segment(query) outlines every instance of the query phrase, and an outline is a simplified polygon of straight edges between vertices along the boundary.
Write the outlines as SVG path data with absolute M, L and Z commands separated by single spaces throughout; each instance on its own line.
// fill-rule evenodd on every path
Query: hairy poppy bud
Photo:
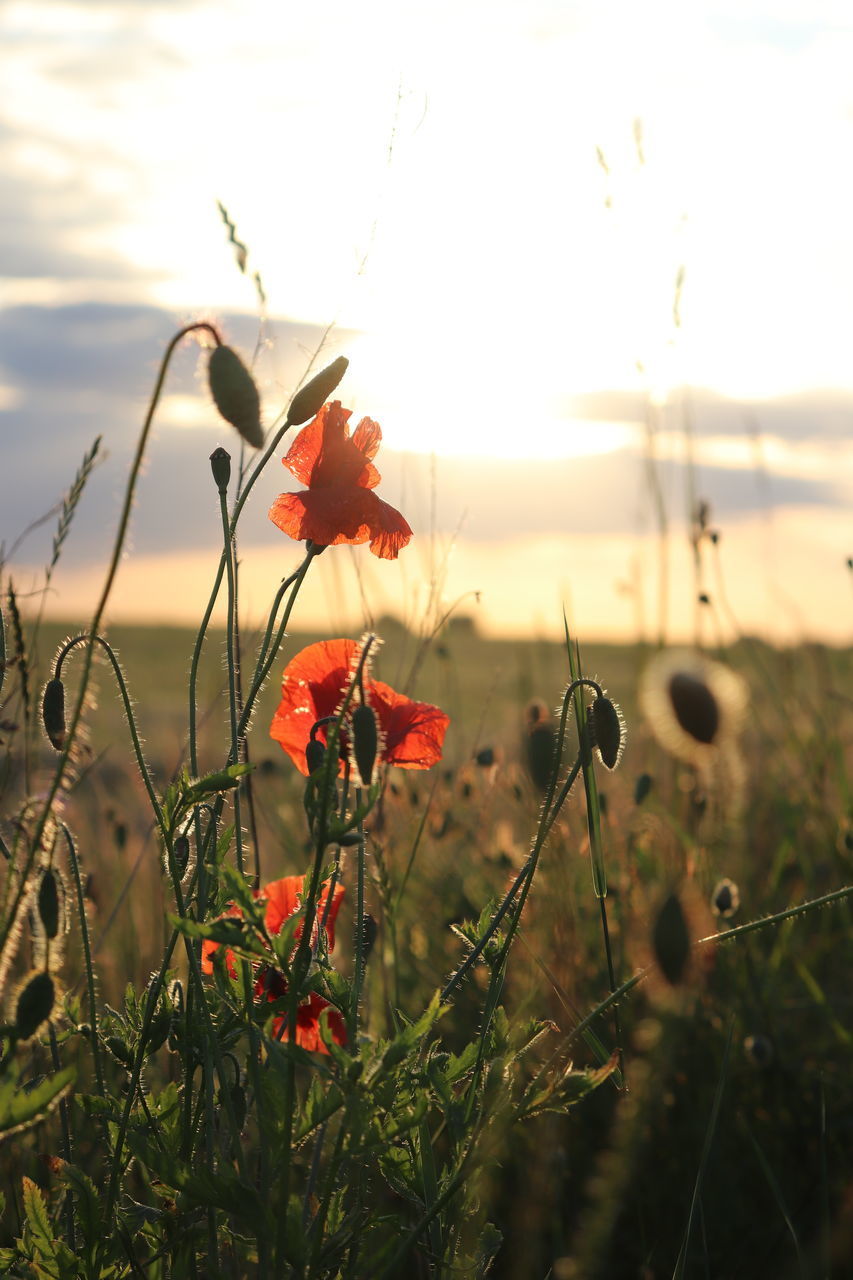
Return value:
M 316 415 L 343 378 L 349 362 L 346 357 L 341 356 L 336 359 L 301 388 L 293 398 L 288 410 L 287 426 L 297 426 L 303 424 Z
M 374 917 L 369 912 L 365 912 L 362 916 L 361 923 L 361 944 L 363 961 L 366 962 L 372 950 L 378 935 L 378 925 Z
M 624 723 L 618 707 L 607 696 L 596 696 L 590 708 L 589 719 L 593 744 L 597 749 L 600 759 L 607 769 L 614 770 L 620 759 L 624 743 Z
M 654 955 L 662 975 L 671 986 L 677 986 L 684 975 L 690 951 L 690 943 L 684 911 L 677 894 L 671 893 L 662 906 L 653 925 L 652 940 Z
M 353 712 L 352 723 L 353 754 L 362 785 L 366 787 L 370 787 L 378 749 L 378 731 L 375 713 L 369 705 L 361 703 Z
M 60 927 L 60 916 L 61 908 L 57 876 L 52 868 L 48 867 L 44 871 L 39 885 L 37 902 L 39 919 L 46 937 L 51 940 L 57 938 Z
M 718 732 L 720 717 L 718 703 L 710 687 L 702 680 L 685 672 L 676 672 L 669 680 L 669 696 L 676 719 L 683 729 L 698 742 L 709 746 L 714 740 Z
M 49 1019 L 53 1011 L 56 994 L 55 982 L 48 971 L 39 971 L 26 980 L 19 991 L 16 1003 L 14 1023 L 16 1035 L 22 1040 L 29 1040 L 43 1023 Z
M 190 855 L 190 843 L 188 838 L 184 833 L 175 837 L 173 848 L 175 861 L 179 875 L 183 877 L 188 867 Z
M 226 493 L 231 478 L 231 456 L 224 448 L 218 447 L 210 456 L 210 461 L 213 477 L 220 495 Z
M 770 1040 L 765 1036 L 759 1034 L 747 1036 L 744 1041 L 744 1051 L 749 1062 L 754 1066 L 760 1069 L 766 1069 L 772 1064 L 774 1056 L 773 1046 Z
M 222 417 L 236 428 L 245 441 L 255 448 L 259 448 L 263 445 L 264 434 L 260 419 L 260 397 L 252 375 L 234 350 L 226 345 L 217 345 L 211 354 L 208 371 L 210 389 L 217 407 Z
M 65 694 L 63 681 L 55 678 L 49 681 L 45 688 L 42 707 L 42 716 L 44 728 L 51 745 L 57 750 L 62 750 L 65 742 L 66 732 L 65 707 Z
M 322 766 L 326 753 L 326 749 L 322 743 L 316 738 L 311 738 L 307 744 L 305 750 L 306 764 L 310 775 Z

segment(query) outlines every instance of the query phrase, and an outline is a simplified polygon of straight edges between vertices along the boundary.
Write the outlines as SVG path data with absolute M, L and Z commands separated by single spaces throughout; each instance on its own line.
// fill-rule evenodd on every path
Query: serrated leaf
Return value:
M 24 1175 L 22 1182 L 24 1214 L 34 1248 L 38 1251 L 44 1260 L 56 1260 L 56 1253 L 53 1229 L 42 1192 L 36 1183 Z
M 337 1111 L 343 1105 L 344 1097 L 340 1089 L 334 1084 L 324 1084 L 320 1077 L 315 1076 L 310 1085 L 302 1112 L 297 1125 L 294 1139 L 296 1143 L 303 1141 L 305 1137 Z
M 194 1170 L 146 1140 L 144 1134 L 128 1132 L 127 1144 L 146 1169 L 154 1174 L 167 1186 L 184 1194 L 189 1201 L 201 1206 L 218 1208 L 234 1216 L 260 1235 L 266 1235 L 269 1229 L 268 1215 L 256 1190 L 245 1182 L 231 1169 L 224 1165 L 211 1172 L 205 1169 Z

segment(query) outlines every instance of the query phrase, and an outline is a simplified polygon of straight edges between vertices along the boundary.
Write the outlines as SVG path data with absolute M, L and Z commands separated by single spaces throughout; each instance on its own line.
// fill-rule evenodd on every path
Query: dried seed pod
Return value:
M 370 787 L 378 749 L 378 731 L 376 715 L 368 704 L 359 704 L 352 713 L 352 732 L 353 754 L 357 770 L 363 786 Z
M 39 1028 L 50 1018 L 53 1011 L 56 997 L 56 988 L 53 977 L 46 971 L 37 971 L 26 979 L 19 990 L 15 1006 L 14 1024 L 16 1037 L 25 1041 L 31 1039 Z
M 231 456 L 224 448 L 218 447 L 210 456 L 210 461 L 213 477 L 220 494 L 226 494 L 231 476 Z
M 226 345 L 217 345 L 211 354 L 208 371 L 210 389 L 217 407 L 222 417 L 236 428 L 245 441 L 255 448 L 260 448 L 264 440 L 264 434 L 260 419 L 260 397 L 252 375 L 234 350 Z
M 315 416 L 323 405 L 327 401 L 342 379 L 349 363 L 346 357 L 341 356 L 336 359 L 301 388 L 293 398 L 288 410 L 287 426 L 299 426 Z
M 684 976 L 690 952 L 690 943 L 685 914 L 677 893 L 671 893 L 660 908 L 653 927 L 652 940 L 654 955 L 661 973 L 671 986 L 677 986 Z
M 615 769 L 620 760 L 624 744 L 624 723 L 621 712 L 615 703 L 603 694 L 595 698 L 589 710 L 589 722 L 593 743 L 602 762 L 609 771 Z
M 54 678 L 49 681 L 45 688 L 42 707 L 42 718 L 45 731 L 52 746 L 59 751 L 64 747 L 66 737 L 65 696 L 64 684 L 60 679 Z

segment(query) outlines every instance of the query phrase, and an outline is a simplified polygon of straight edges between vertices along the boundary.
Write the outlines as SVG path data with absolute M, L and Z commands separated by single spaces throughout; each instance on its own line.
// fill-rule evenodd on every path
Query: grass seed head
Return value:
M 260 418 L 260 399 L 257 387 L 251 374 L 235 351 L 226 345 L 218 345 L 212 351 L 208 367 L 209 386 L 218 410 L 224 419 L 234 426 L 245 441 L 256 449 L 263 445 L 264 434 Z

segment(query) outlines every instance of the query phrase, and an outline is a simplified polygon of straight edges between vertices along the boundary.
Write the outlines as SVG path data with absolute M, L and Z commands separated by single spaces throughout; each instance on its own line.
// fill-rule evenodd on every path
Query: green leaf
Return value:
M 30 1087 L 16 1088 L 18 1076 L 17 1069 L 13 1068 L 0 1086 L 0 1140 L 20 1131 L 40 1121 L 57 1105 L 61 1097 L 70 1090 L 76 1079 L 76 1067 L 70 1066 L 50 1076 L 45 1077 L 37 1084 Z
M 190 1202 L 201 1206 L 218 1208 L 247 1225 L 256 1233 L 263 1236 L 268 1234 L 270 1225 L 267 1212 L 256 1190 L 245 1182 L 230 1168 L 224 1165 L 211 1172 L 205 1169 L 195 1170 L 148 1141 L 143 1134 L 130 1131 L 127 1136 L 127 1144 L 146 1169 L 156 1175 L 166 1186 L 183 1193 Z
M 304 1138 L 333 1114 L 343 1105 L 344 1096 L 336 1084 L 326 1085 L 319 1076 L 315 1076 L 310 1085 L 302 1112 L 295 1130 L 294 1141 L 299 1144 Z
M 45 1261 L 57 1261 L 53 1229 L 42 1192 L 38 1186 L 29 1178 L 24 1175 L 22 1183 L 24 1214 L 34 1250 L 38 1252 Z M 58 1271 L 49 1274 L 58 1274 Z

